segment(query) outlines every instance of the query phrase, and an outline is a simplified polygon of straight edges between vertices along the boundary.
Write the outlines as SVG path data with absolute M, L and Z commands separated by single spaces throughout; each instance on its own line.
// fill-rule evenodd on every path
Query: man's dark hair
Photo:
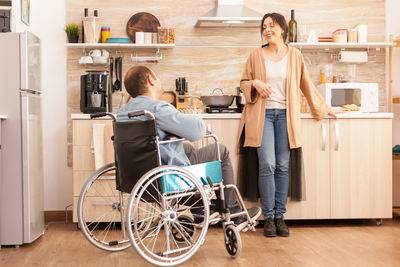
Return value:
M 288 25 L 284 16 L 278 13 L 268 13 L 264 15 L 262 20 L 261 23 L 261 30 L 260 28 L 261 36 L 262 41 L 263 39 L 263 30 L 264 22 L 266 18 L 270 17 L 274 23 L 276 23 L 282 28 L 283 32 L 282 36 L 283 38 L 283 40 L 286 44 L 286 40 L 288 35 Z M 268 44 L 264 45 L 262 46 L 267 46 Z
M 153 72 L 148 68 L 144 66 L 136 66 L 129 69 L 125 76 L 124 83 L 126 89 L 130 96 L 133 97 L 144 94 L 148 91 L 147 84 L 147 79 L 150 74 L 154 79 L 156 78 Z

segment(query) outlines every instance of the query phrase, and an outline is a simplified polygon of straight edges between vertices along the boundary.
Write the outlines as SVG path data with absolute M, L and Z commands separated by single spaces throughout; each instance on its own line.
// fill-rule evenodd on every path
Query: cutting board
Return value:
M 135 33 L 138 32 L 156 32 L 158 31 L 157 27 L 161 25 L 158 19 L 153 15 L 149 13 L 145 12 L 141 12 L 135 14 L 129 19 L 127 25 L 126 30 L 128 37 L 133 41 L 131 42 L 135 43 Z

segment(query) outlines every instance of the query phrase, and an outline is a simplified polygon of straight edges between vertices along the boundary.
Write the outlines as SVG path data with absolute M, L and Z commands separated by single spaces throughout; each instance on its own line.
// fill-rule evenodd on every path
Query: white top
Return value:
M 267 84 L 271 86 L 272 93 L 271 93 L 270 97 L 266 99 L 266 109 L 286 109 L 286 83 L 287 69 L 288 55 L 286 54 L 284 58 L 277 62 L 272 61 L 266 58 L 265 57 L 266 76 Z
M 339 119 L 350 119 L 354 118 L 365 119 L 393 119 L 393 113 L 366 113 L 358 111 L 350 111 L 336 114 Z M 218 113 L 210 114 L 205 113 L 201 114 L 195 114 L 204 119 L 240 119 L 242 115 L 241 113 Z M 76 113 L 71 115 L 71 119 L 76 120 L 90 120 L 90 114 Z M 308 113 L 301 113 L 300 116 L 303 119 L 313 119 L 312 115 Z M 324 119 L 329 119 L 333 117 L 327 115 Z M 110 119 L 109 117 L 99 118 L 102 119 Z

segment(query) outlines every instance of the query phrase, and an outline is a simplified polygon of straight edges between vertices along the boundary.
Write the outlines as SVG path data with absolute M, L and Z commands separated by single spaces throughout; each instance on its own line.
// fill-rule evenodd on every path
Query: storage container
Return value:
M 362 43 L 366 43 L 367 41 L 367 30 L 368 26 L 367 23 L 359 23 L 355 25 L 355 27 L 358 31 L 358 42 Z
M 340 43 L 347 43 L 347 29 L 337 29 L 332 33 L 333 37 L 333 42 Z
M 358 41 L 358 30 L 356 29 L 348 29 L 347 32 L 347 42 L 352 43 L 354 43 Z

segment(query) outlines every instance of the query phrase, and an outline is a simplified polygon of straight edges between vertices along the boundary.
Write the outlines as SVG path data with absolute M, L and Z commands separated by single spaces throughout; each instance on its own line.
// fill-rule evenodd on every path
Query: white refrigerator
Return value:
M 19 245 L 32 242 L 44 233 L 43 161 L 42 138 L 41 93 L 41 49 L 40 38 L 29 32 L 22 33 L 0 33 L 0 113 L 7 116 L 9 120 L 3 121 L 1 138 L 2 152 L 0 199 L 0 239 L 1 245 Z

